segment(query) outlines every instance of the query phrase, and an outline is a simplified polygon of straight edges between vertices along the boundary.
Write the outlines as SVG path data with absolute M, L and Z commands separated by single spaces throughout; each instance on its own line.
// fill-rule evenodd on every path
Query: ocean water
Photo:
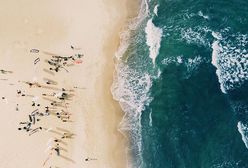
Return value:
M 115 79 L 111 89 L 114 98 L 119 101 L 125 115 L 120 125 L 120 130 L 130 135 L 130 146 L 128 151 L 131 156 L 128 167 L 133 168 L 248 168 L 248 0 L 143 0 L 140 5 L 139 15 L 131 20 L 125 31 L 121 35 L 122 42 L 116 54 L 117 61 Z

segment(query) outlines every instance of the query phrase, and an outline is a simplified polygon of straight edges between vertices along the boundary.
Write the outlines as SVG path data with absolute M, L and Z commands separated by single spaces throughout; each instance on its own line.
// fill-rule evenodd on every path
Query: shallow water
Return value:
M 205 0 L 153 0 L 147 1 L 143 0 L 139 16 L 132 21 L 123 39 L 121 50 L 116 54 L 120 61 L 116 66 L 117 74 L 112 90 L 115 99 L 119 101 L 125 113 L 125 117 L 121 124 L 121 130 L 130 132 L 131 138 L 131 145 L 130 152 L 133 156 L 129 167 L 141 168 L 248 168 L 248 162 L 248 106 L 248 20 L 248 2 L 244 0 L 235 1 L 231 0 L 209 1 Z

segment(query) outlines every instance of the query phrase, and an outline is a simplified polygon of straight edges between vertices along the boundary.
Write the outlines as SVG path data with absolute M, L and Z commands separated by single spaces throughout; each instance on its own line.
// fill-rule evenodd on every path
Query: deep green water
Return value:
M 129 46 L 122 55 L 121 61 L 118 66 L 116 83 L 113 88 L 114 97 L 119 100 L 126 115 L 121 126 L 122 130 L 126 130 L 130 132 L 132 148 L 130 150 L 134 158 L 130 162 L 130 167 L 139 168 L 248 168 L 248 123 L 248 5 L 248 0 L 152 0 L 143 5 L 141 15 L 139 24 L 131 27 L 130 33 Z M 154 65 L 151 58 L 154 54 L 156 58 Z

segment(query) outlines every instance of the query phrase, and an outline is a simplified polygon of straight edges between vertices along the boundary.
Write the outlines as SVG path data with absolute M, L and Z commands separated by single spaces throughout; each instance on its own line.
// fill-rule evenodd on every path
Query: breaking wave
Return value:
M 132 144 L 130 150 L 135 156 L 139 159 L 137 163 L 129 163 L 129 165 L 133 164 L 137 167 L 142 164 L 141 152 L 142 148 L 141 143 L 141 114 L 144 109 L 145 105 L 148 105 L 152 100 L 149 96 L 149 91 L 152 85 L 152 83 L 150 75 L 146 73 L 142 74 L 129 67 L 129 66 L 119 62 L 118 68 L 120 69 L 116 73 L 115 77 L 115 81 L 111 88 L 114 99 L 119 101 L 120 105 L 122 109 L 125 113 L 123 119 L 120 124 L 120 131 L 128 131 L 131 135 L 130 139 Z
M 227 93 L 230 89 L 231 90 L 235 89 L 239 87 L 247 80 L 248 80 L 248 52 L 246 49 L 248 45 L 248 40 L 246 35 L 240 34 L 229 35 L 226 37 L 222 35 L 220 34 L 222 33 L 212 33 L 213 37 L 216 39 L 212 44 L 212 63 L 217 69 L 216 68 L 216 73 L 218 77 L 221 89 L 223 93 Z
M 155 6 L 153 11 L 156 16 L 158 16 L 158 9 L 159 5 L 157 5 Z
M 152 21 L 152 18 L 148 20 L 145 30 L 146 34 L 146 43 L 149 47 L 149 52 L 150 52 L 149 56 L 152 60 L 152 61 L 155 66 L 155 62 L 157 55 L 158 57 L 160 46 L 161 41 L 163 32 L 161 28 L 155 26 Z
M 199 16 L 205 18 L 203 19 L 209 20 L 210 19 L 209 16 L 205 15 L 204 15 L 202 11 L 199 11 L 198 14 Z
M 142 137 L 141 133 L 142 129 L 141 120 L 142 111 L 144 110 L 145 106 L 151 102 L 152 98 L 150 98 L 149 91 L 152 85 L 152 78 L 148 73 L 131 66 L 126 62 L 126 56 L 130 54 L 129 51 L 130 45 L 136 45 L 133 38 L 133 34 L 144 22 L 149 15 L 149 10 L 148 1 L 144 0 L 141 5 L 140 11 L 137 17 L 131 20 L 126 28 L 126 30 L 121 33 L 121 43 L 115 55 L 115 57 L 117 60 L 115 67 L 114 81 L 111 88 L 111 91 L 114 99 L 118 101 L 124 113 L 124 116 L 119 126 L 119 130 L 122 132 L 128 132 L 129 136 L 130 144 L 128 151 L 132 156 L 128 161 L 128 167 L 133 167 L 138 168 L 142 167 L 143 162 L 142 153 Z M 151 47 L 155 47 L 155 53 L 157 56 L 157 46 L 153 46 L 153 41 L 154 25 L 150 25 L 151 27 L 149 38 L 150 41 L 148 42 Z M 155 27 L 155 31 L 157 30 Z
M 241 134 L 242 140 L 244 143 L 247 149 L 248 149 L 248 129 L 247 125 L 243 124 L 240 120 L 237 125 L 239 133 Z

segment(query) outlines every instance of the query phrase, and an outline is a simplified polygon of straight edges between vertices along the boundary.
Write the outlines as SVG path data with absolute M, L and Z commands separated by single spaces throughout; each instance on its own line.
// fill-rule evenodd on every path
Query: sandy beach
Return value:
M 112 82 L 114 67 L 114 54 L 119 44 L 119 32 L 123 30 L 127 20 L 131 15 L 135 15 L 135 6 L 137 2 L 130 3 L 125 0 L 76 0 L 68 1 L 62 0 L 44 1 L 36 1 L 26 0 L 22 1 L 14 0 L 0 2 L 0 18 L 1 22 L 0 33 L 0 67 L 1 71 L 0 76 L 0 105 L 1 109 L 0 126 L 1 137 L 0 142 L 0 168 L 43 168 L 77 168 L 81 167 L 96 168 L 127 168 L 127 159 L 126 150 L 128 146 L 128 140 L 117 130 L 123 114 L 117 102 L 113 101 L 110 89 Z M 55 66 L 51 65 L 56 61 L 60 62 Z

